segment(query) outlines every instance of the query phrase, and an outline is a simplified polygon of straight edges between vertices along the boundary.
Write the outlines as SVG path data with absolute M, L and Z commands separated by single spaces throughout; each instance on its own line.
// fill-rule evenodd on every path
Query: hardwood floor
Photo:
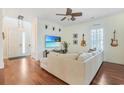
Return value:
M 5 68 L 4 70 L 0 70 L 0 84 L 15 85 L 19 84 L 20 85 L 35 85 L 33 84 L 40 85 L 54 85 L 52 84 L 56 85 L 61 84 L 61 85 L 66 84 L 66 83 L 55 77 L 44 70 L 42 69 L 41 68 L 39 64 L 39 62 L 37 62 L 29 57 L 25 58 L 17 59 L 9 60 L 5 60 Z
M 106 62 L 104 62 L 98 72 L 91 84 L 96 85 L 119 85 L 124 84 L 124 65 L 115 64 Z
M 5 69 L 1 70 L 0 71 L 0 84 L 3 85 L 3 84 L 10 85 L 20 85 L 24 84 L 29 85 L 61 85 L 67 85 L 67 83 L 66 83 L 52 75 L 46 71 L 40 68 L 39 62 L 37 62 L 29 57 L 25 57 L 27 58 L 15 59 L 9 60 L 5 60 Z M 104 62 L 99 70 L 97 74 L 93 80 L 91 84 L 93 85 L 102 84 L 124 84 L 124 65 L 121 65 L 109 63 Z

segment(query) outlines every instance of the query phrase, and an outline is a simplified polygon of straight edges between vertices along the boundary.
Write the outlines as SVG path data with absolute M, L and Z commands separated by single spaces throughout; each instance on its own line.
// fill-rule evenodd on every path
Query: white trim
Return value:
M 4 69 L 4 65 L 3 63 L 0 67 L 0 69 Z

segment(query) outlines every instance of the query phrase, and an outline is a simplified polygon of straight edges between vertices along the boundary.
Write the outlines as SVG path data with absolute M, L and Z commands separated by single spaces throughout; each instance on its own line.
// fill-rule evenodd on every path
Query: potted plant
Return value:
M 63 53 L 67 53 L 68 51 L 68 43 L 65 41 L 62 42 L 62 47 Z

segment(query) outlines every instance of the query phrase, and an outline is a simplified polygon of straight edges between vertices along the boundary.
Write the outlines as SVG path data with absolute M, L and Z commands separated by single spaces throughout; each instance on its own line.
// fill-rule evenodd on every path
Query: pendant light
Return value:
M 20 15 L 18 15 L 18 28 L 23 28 L 23 22 L 24 16 Z

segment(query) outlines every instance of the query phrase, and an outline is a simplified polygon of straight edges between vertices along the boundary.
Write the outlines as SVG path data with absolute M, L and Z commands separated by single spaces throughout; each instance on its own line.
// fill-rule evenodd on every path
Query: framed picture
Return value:
M 76 38 L 74 39 L 78 38 L 78 34 L 76 32 L 74 35 L 73 33 L 73 38 Z
M 60 27 L 59 29 L 59 33 L 61 31 Z
M 73 44 L 76 45 L 78 44 L 78 40 L 73 40 Z

